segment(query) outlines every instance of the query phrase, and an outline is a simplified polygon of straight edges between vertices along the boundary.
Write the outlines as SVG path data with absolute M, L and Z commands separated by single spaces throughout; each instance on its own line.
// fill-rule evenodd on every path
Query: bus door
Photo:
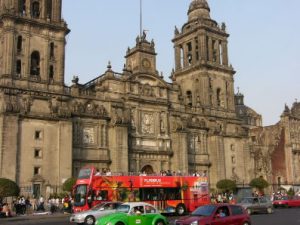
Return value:
M 160 188 L 158 194 L 158 209 L 162 211 L 166 208 L 166 194 L 164 189 L 162 188 Z

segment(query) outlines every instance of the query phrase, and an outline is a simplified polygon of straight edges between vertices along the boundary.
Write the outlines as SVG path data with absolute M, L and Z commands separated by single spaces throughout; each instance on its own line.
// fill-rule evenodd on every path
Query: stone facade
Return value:
M 171 83 L 166 82 L 157 71 L 155 45 L 154 41 L 149 41 L 145 34 L 136 38 L 136 45 L 128 49 L 125 56 L 126 60 L 122 73 L 113 72 L 110 62 L 104 74 L 84 84 L 80 84 L 78 76 L 74 78 L 70 87 L 64 84 L 65 37 L 69 33 L 69 29 L 61 17 L 61 0 L 8 1 L 0 0 L 0 122 L 0 176 L 15 180 L 21 187 L 29 187 L 26 191 L 36 194 L 55 191 L 67 178 L 77 175 L 79 169 L 85 165 L 93 165 L 99 168 L 109 168 L 113 172 L 137 172 L 158 173 L 162 170 L 179 171 L 186 174 L 196 171 L 207 173 L 213 187 L 218 180 L 227 178 L 236 180 L 240 184 L 246 184 L 256 175 L 269 175 L 256 173 L 258 166 L 256 147 L 253 143 L 256 129 L 261 131 L 261 116 L 243 104 L 243 95 L 234 93 L 234 69 L 228 63 L 227 35 L 225 23 L 220 25 L 210 18 L 210 8 L 205 0 L 193 0 L 188 10 L 188 21 L 180 29 L 176 28 L 174 33 L 175 67 L 171 75 Z M 285 154 L 286 160 L 292 160 L 292 156 L 297 155 L 297 150 L 291 147 L 291 151 Z M 261 153 L 266 150 L 262 142 Z
M 300 171 L 300 118 L 300 104 L 296 100 L 291 109 L 286 105 L 279 122 L 272 126 L 256 128 L 250 131 L 250 136 L 252 140 L 251 147 L 252 156 L 255 158 L 254 171 L 255 177 L 261 176 L 265 177 L 273 185 L 275 189 L 284 184 L 287 189 L 294 186 L 300 187 L 300 179 L 298 175 Z

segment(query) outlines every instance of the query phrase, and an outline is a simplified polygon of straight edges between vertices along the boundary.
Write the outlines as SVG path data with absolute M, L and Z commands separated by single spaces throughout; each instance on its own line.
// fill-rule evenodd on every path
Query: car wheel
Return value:
M 252 214 L 252 210 L 251 209 L 247 209 L 247 212 L 250 216 Z
M 179 215 L 180 216 L 185 214 L 186 212 L 186 208 L 184 204 L 180 204 L 176 207 L 176 211 L 177 215 Z
M 88 225 L 94 225 L 95 221 L 95 218 L 92 216 L 87 216 L 85 219 L 85 223 L 83 224 Z
M 125 225 L 121 222 L 117 222 L 116 225 Z
M 268 208 L 267 209 L 267 213 L 269 214 L 273 213 L 273 209 L 270 207 Z
M 165 225 L 163 221 L 162 220 L 158 220 L 160 221 L 157 221 L 155 225 Z

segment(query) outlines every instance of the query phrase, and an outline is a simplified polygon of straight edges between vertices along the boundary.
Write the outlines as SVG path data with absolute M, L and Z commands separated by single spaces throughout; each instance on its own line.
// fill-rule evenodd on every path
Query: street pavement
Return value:
M 69 216 L 71 215 L 59 213 L 53 213 L 55 214 L 40 215 L 36 215 L 16 216 L 16 217 L 0 219 L 0 224 L 3 225 L 75 225 L 69 222 Z M 275 212 L 272 214 L 259 214 L 251 215 L 252 225 L 300 225 L 300 208 L 291 208 L 289 209 L 275 209 Z M 171 225 L 173 225 L 176 218 L 178 217 L 167 217 Z

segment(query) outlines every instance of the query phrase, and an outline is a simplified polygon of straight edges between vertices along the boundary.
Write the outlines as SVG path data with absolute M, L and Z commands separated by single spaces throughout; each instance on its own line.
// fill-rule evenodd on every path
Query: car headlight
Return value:
M 73 216 L 78 219 L 84 219 L 85 217 L 85 215 L 80 214 L 78 215 Z
M 106 225 L 113 225 L 111 224 L 113 223 L 110 222 L 106 223 Z
M 192 221 L 194 222 L 190 223 L 190 225 L 198 225 L 198 221 Z

